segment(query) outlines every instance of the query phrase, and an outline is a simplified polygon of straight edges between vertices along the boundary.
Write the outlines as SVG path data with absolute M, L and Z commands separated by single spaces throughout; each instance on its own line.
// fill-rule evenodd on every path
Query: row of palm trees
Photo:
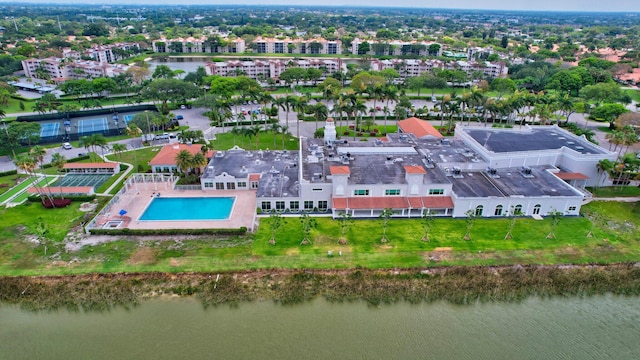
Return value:
M 304 119 L 305 114 L 313 116 L 317 128 L 319 122 L 324 122 L 330 116 L 335 118 L 339 127 L 343 125 L 343 121 L 353 124 L 354 134 L 361 130 L 363 116 L 371 115 L 371 119 L 382 113 L 385 123 L 392 114 L 397 120 L 404 118 L 415 111 L 416 116 L 439 115 L 442 128 L 447 122 L 447 128 L 451 130 L 457 121 L 469 121 L 476 119 L 485 123 L 493 122 L 522 125 L 525 121 L 532 122 L 538 121 L 544 124 L 569 118 L 575 110 L 575 104 L 568 94 L 562 95 L 543 93 L 533 93 L 519 89 L 506 96 L 501 95 L 496 98 L 487 96 L 487 89 L 476 86 L 464 90 L 458 95 L 456 90 L 441 97 L 432 108 L 426 107 L 415 109 L 407 97 L 405 91 L 388 82 L 375 82 L 356 88 L 343 88 L 338 80 L 329 78 L 318 85 L 317 89 L 322 95 L 320 99 L 312 99 L 311 93 L 275 97 L 265 92 L 253 92 L 240 98 L 222 97 L 215 94 L 206 94 L 201 102 L 211 109 L 212 125 L 219 125 L 234 117 L 230 108 L 248 100 L 254 100 L 266 107 L 270 106 L 285 112 L 285 126 L 289 127 L 291 112 L 296 113 L 298 120 Z M 367 108 L 364 97 L 373 100 L 373 105 Z M 299 137 L 299 121 L 295 131 Z
M 49 187 L 44 187 L 40 185 L 40 176 L 42 175 L 38 170 L 42 170 L 44 164 L 44 160 L 47 150 L 43 146 L 37 145 L 32 147 L 28 153 L 19 154 L 14 160 L 14 163 L 18 169 L 25 173 L 32 182 L 32 183 L 43 202 L 46 197 L 51 205 L 55 207 L 55 203 L 53 200 L 53 195 Z M 57 171 L 61 171 L 67 161 L 64 155 L 55 152 L 52 156 L 51 164 L 59 170 Z M 60 196 L 64 199 L 62 192 Z
M 618 151 L 619 155 L 626 154 L 629 147 L 639 142 L 640 140 L 633 127 L 628 125 L 619 130 L 616 130 L 606 134 L 605 137 L 609 142 L 609 150 L 611 150 L 611 146 L 614 145 L 613 151 Z
M 255 125 L 248 127 L 243 126 L 241 127 L 234 126 L 230 132 L 233 136 L 234 142 L 234 147 L 236 144 L 236 137 L 240 136 L 242 140 L 241 146 L 244 147 L 244 138 L 249 138 L 248 147 L 251 151 L 251 140 L 255 137 L 255 149 L 259 149 L 259 137 L 261 132 L 269 132 L 273 133 L 273 148 L 276 149 L 277 134 L 281 134 L 281 143 L 282 149 L 284 149 L 286 137 L 289 132 L 287 125 L 281 125 L 277 123 L 271 123 L 268 127 L 264 128 L 259 125 Z

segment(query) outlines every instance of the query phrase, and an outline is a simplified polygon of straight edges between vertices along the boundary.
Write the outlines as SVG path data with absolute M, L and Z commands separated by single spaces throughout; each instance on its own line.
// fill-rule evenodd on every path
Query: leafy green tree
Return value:
M 275 237 L 278 230 L 282 227 L 285 222 L 286 224 L 286 219 L 283 218 L 281 214 L 273 210 L 272 210 L 269 217 L 270 221 L 269 223 L 271 232 L 271 237 L 269 241 L 270 246 L 271 245 L 275 245 L 276 243 Z
M 474 209 L 470 209 L 465 212 L 465 214 L 466 232 L 463 238 L 465 240 L 471 240 L 471 230 L 478 216 L 475 210 Z
M 382 229 L 382 235 L 381 242 L 385 244 L 388 240 L 386 236 L 386 232 L 389 222 L 391 218 L 394 214 L 393 210 L 389 208 L 385 208 L 381 213 L 379 217 L 381 219 Z
M 300 244 L 303 245 L 307 245 L 312 243 L 310 237 L 311 232 L 316 225 L 316 220 L 308 215 L 307 213 L 304 213 L 299 217 L 302 229 L 303 234 L 303 238 Z

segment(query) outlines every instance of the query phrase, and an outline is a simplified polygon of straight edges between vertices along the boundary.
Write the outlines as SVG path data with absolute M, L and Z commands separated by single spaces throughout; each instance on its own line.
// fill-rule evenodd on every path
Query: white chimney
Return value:
M 337 134 L 336 131 L 335 124 L 332 118 L 328 118 L 325 124 L 324 133 L 324 140 L 325 144 L 331 144 L 335 143 Z

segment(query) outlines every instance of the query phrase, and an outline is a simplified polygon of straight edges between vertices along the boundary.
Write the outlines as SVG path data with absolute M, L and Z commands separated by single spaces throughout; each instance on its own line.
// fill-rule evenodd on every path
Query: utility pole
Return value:
M 62 29 L 61 28 L 60 19 L 59 21 L 59 16 L 57 16 L 57 20 L 60 32 Z

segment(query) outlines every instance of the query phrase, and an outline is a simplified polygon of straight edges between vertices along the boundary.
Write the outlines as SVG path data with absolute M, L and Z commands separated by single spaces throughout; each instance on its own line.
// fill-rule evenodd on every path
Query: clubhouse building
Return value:
M 399 121 L 399 133 L 389 134 L 383 139 L 360 141 L 337 139 L 333 120 L 326 122 L 324 139 L 301 138 L 299 151 L 249 151 L 239 148 L 216 152 L 201 176 L 201 189 L 213 193 L 219 190 L 243 190 L 256 192 L 256 205 L 263 213 L 273 211 L 288 213 L 308 212 L 330 214 L 335 217 L 343 211 L 355 217 L 377 217 L 385 208 L 393 209 L 395 217 L 418 217 L 428 213 L 437 216 L 464 217 L 469 210 L 481 217 L 504 216 L 515 212 L 525 215 L 545 215 L 553 211 L 559 211 L 567 215 L 577 215 L 583 202 L 592 195 L 583 188 L 596 185 L 604 180 L 596 165 L 602 159 L 615 160 L 615 154 L 555 126 L 527 126 L 520 129 L 501 129 L 457 126 L 454 138 L 444 138 L 428 122 L 415 118 Z

